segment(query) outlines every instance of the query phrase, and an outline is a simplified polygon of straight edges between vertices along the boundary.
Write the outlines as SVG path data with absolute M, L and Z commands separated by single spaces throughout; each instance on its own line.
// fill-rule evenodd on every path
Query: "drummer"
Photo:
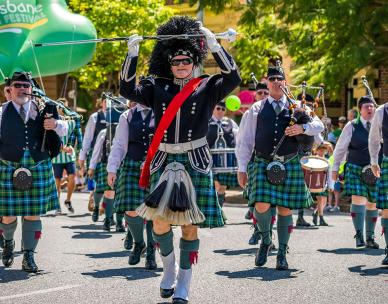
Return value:
M 240 186 L 245 186 L 247 182 L 247 165 L 254 151 L 255 155 L 253 163 L 252 175 L 249 182 L 252 187 L 250 192 L 249 205 L 255 206 L 254 215 L 257 220 L 262 239 L 255 261 L 256 266 L 262 266 L 267 263 L 267 258 L 271 245 L 270 231 L 271 217 L 271 205 L 277 206 L 278 215 L 277 226 L 279 245 L 276 268 L 278 270 L 288 270 L 286 255 L 288 248 L 288 242 L 293 228 L 292 209 L 299 209 L 309 207 L 312 202 L 311 196 L 305 184 L 298 153 L 300 145 L 296 138 L 297 135 L 302 134 L 313 136 L 323 131 L 324 127 L 321 121 L 316 117 L 311 121 L 304 124 L 297 124 L 290 126 L 290 102 L 283 92 L 280 87 L 286 85 L 285 76 L 282 67 L 268 67 L 268 79 L 269 97 L 256 103 L 248 112 L 246 126 L 240 140 L 245 144 L 238 145 L 236 152 L 238 163 L 238 178 Z M 267 178 L 272 175 L 267 175 L 266 169 L 270 163 L 274 164 L 272 154 L 279 145 L 276 155 L 279 156 L 279 161 L 285 170 L 286 178 L 283 182 L 277 185 L 275 183 L 276 175 L 271 184 Z M 285 133 L 285 140 L 281 145 L 277 144 Z M 300 102 L 292 100 L 295 104 L 300 106 Z
M 236 122 L 232 119 L 225 116 L 226 110 L 226 105 L 224 100 L 217 103 L 213 111 L 213 115 L 209 121 L 209 125 L 207 137 L 207 141 L 211 149 L 220 148 L 235 148 L 236 144 L 236 136 L 239 128 Z M 222 208 L 225 199 L 225 193 L 227 188 L 237 187 L 238 184 L 236 172 L 229 172 L 227 173 L 214 173 L 214 180 L 215 186 L 218 196 L 219 202 Z M 234 168 L 235 158 L 234 152 L 232 156 L 228 154 L 227 161 L 228 166 L 232 165 Z M 213 168 L 220 165 L 220 155 L 213 155 Z M 229 160 L 229 156 L 233 157 Z M 222 131 L 222 136 L 220 133 Z
M 332 178 L 335 182 L 338 177 L 338 171 L 341 161 L 345 159 L 347 154 L 347 162 L 345 168 L 345 180 L 344 191 L 345 195 L 351 196 L 351 214 L 355 231 L 356 247 L 364 247 L 378 249 L 379 245 L 374 240 L 375 236 L 374 234 L 378 213 L 376 206 L 377 188 L 376 184 L 372 185 L 368 185 L 362 176 L 363 169 L 370 164 L 370 157 L 368 149 L 368 135 L 375 112 L 375 106 L 373 100 L 368 96 L 364 96 L 359 99 L 358 104 L 358 108 L 360 112 L 360 117 L 349 122 L 345 126 L 337 142 L 334 152 L 334 161 L 332 171 Z M 364 221 L 366 230 L 366 245 L 364 239 Z

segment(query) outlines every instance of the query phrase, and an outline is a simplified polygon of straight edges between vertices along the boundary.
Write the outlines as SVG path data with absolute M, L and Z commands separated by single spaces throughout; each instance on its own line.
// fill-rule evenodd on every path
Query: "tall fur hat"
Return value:
M 196 67 L 206 58 L 207 52 L 207 47 L 203 37 L 194 37 L 196 38 L 184 39 L 172 39 L 157 41 L 150 58 L 149 74 L 161 77 L 171 78 L 173 77 L 169 61 L 173 57 L 179 55 L 186 55 L 192 58 Z M 194 19 L 187 16 L 176 16 L 160 26 L 157 31 L 157 35 L 179 35 L 183 34 L 194 35 L 201 35 L 200 24 Z

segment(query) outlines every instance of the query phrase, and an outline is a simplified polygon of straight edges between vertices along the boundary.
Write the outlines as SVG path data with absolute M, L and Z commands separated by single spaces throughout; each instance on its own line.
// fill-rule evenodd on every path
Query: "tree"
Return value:
M 239 30 L 242 34 L 242 38 L 237 41 L 235 45 L 237 49 L 237 60 L 242 70 L 242 75 L 246 80 L 249 76 L 249 71 L 259 70 L 264 71 L 269 57 L 279 54 L 282 49 L 286 50 L 295 64 L 293 68 L 293 77 L 296 83 L 305 80 L 312 85 L 324 82 L 329 92 L 338 93 L 341 88 L 349 82 L 354 74 L 361 69 L 368 66 L 374 67 L 386 63 L 388 59 L 388 6 L 386 0 L 339 0 L 335 1 L 319 0 L 315 1 L 305 0 L 249 0 L 239 21 Z M 226 6 L 230 5 L 230 1 L 226 1 L 206 0 L 200 0 L 202 7 L 209 7 L 215 11 L 219 11 Z
M 124 37 L 134 34 L 145 35 L 151 35 L 155 34 L 157 27 L 162 23 L 172 16 L 173 12 L 170 8 L 164 6 L 164 0 L 118 0 L 114 1 L 108 0 L 69 0 L 68 2 L 70 9 L 89 18 L 93 23 L 96 28 L 98 37 L 115 37 L 119 36 Z M 118 73 L 125 56 L 127 49 L 126 43 L 120 42 L 102 43 L 97 44 L 96 51 L 93 59 L 90 63 L 72 75 L 79 81 L 81 88 L 92 90 L 100 89 L 105 90 L 118 90 Z M 152 50 L 152 46 L 153 42 L 149 41 L 141 42 L 138 66 L 138 74 L 146 73 L 147 69 L 146 62 Z

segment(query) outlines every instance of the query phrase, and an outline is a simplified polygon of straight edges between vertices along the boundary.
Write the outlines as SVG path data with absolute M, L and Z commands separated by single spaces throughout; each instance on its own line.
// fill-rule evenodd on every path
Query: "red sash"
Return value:
M 150 175 L 150 164 L 158 149 L 164 135 L 164 131 L 167 130 L 170 125 L 175 117 L 178 111 L 187 98 L 194 92 L 201 82 L 202 78 L 192 78 L 172 100 L 161 119 L 153 137 L 152 141 L 149 147 L 144 165 L 141 174 L 139 182 L 139 187 L 145 188 L 149 185 Z

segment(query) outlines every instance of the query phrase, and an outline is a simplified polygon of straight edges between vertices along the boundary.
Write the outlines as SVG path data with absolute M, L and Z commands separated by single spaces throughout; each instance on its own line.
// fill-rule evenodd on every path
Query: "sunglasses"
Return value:
M 267 79 L 271 82 L 274 82 L 275 80 L 279 81 L 283 81 L 284 79 L 284 78 L 280 76 L 281 77 L 275 77 L 277 76 L 273 77 L 271 77 Z
M 260 95 L 269 95 L 269 92 L 267 91 L 257 91 L 257 94 Z
M 216 109 L 218 111 L 222 110 L 220 111 L 226 111 L 226 109 L 222 107 L 217 106 Z
M 182 63 L 185 66 L 189 65 L 193 63 L 193 59 L 188 57 L 189 58 L 177 59 L 171 59 L 170 64 L 173 66 L 178 66 Z
M 16 83 L 12 84 L 13 87 L 18 88 L 30 88 L 31 86 L 31 84 L 27 83 Z

